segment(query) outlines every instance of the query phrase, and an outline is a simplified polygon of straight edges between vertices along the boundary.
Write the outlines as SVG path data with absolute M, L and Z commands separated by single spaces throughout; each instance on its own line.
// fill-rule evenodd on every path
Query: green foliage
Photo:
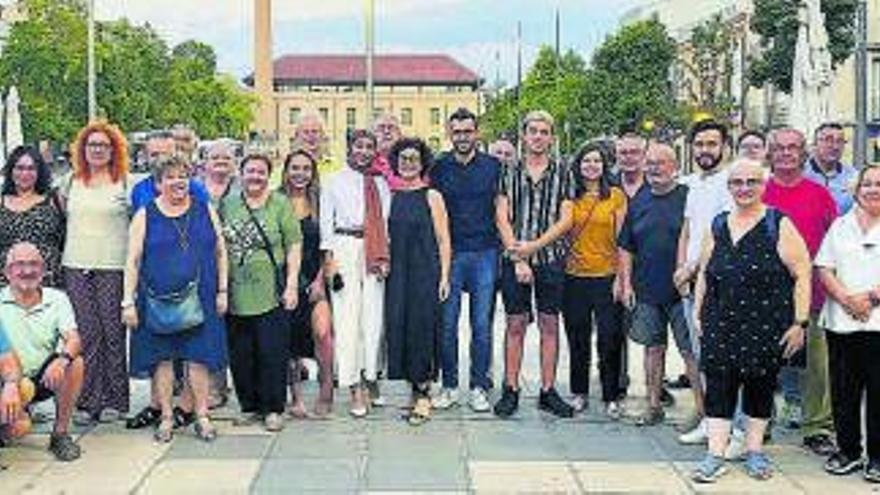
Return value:
M 755 8 L 750 28 L 760 36 L 763 53 L 750 58 L 749 80 L 753 86 L 760 87 L 769 82 L 786 93 L 791 92 L 792 73 L 798 30 L 798 6 L 801 0 L 754 0 Z M 834 67 L 847 59 L 852 53 L 855 42 L 856 15 L 859 0 L 821 0 L 821 10 L 825 17 L 825 24 L 829 39 L 829 50 Z
M 220 136 L 244 137 L 252 118 L 254 99 L 240 89 L 233 79 L 216 75 L 217 62 L 213 47 L 197 41 L 186 41 L 172 48 L 148 25 L 134 25 L 125 19 L 97 24 L 96 60 L 99 113 L 128 131 L 144 130 L 184 123 L 194 127 L 201 137 L 212 138 Z M 81 0 L 27 0 L 28 20 L 13 24 L 0 61 L 0 88 L 18 87 L 22 102 L 21 112 L 26 141 L 48 139 L 66 143 L 87 120 L 86 15 L 85 3 Z
M 537 108 L 548 110 L 555 117 L 562 151 L 567 154 L 588 138 L 616 133 L 622 125 L 651 121 L 660 126 L 677 127 L 683 123 L 683 111 L 674 101 L 667 75 L 676 57 L 676 46 L 660 22 L 652 20 L 626 26 L 605 41 L 595 53 L 591 68 L 577 53 L 570 51 L 559 57 L 550 47 L 542 47 L 536 60 L 523 82 L 518 101 L 515 90 L 509 90 L 490 98 L 481 122 L 485 136 L 492 138 L 501 133 L 516 132 L 518 119 L 528 111 Z
M 690 41 L 690 50 L 678 58 L 677 67 L 681 72 L 679 89 L 688 92 L 688 99 L 693 105 L 695 110 L 705 112 L 720 118 L 727 116 L 735 109 L 735 98 L 732 92 L 734 65 L 734 52 L 736 45 L 734 25 L 723 20 L 719 14 L 692 29 Z

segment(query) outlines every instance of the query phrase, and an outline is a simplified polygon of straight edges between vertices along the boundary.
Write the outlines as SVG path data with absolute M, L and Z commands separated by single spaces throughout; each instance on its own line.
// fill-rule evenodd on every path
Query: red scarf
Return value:
M 364 238 L 366 269 L 368 274 L 386 274 L 390 265 L 390 256 L 385 221 L 382 210 L 382 205 L 376 181 L 377 176 L 382 175 L 368 170 L 362 172 L 363 176 L 365 208 L 364 223 Z

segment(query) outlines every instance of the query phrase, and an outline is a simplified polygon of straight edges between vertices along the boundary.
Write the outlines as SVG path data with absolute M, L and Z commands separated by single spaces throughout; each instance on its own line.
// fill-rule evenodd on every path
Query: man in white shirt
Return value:
M 697 171 L 683 179 L 689 190 L 684 213 L 685 221 L 679 241 L 678 267 L 674 275 L 675 284 L 684 297 L 685 312 L 693 346 L 693 354 L 699 363 L 700 346 L 693 320 L 693 302 L 690 289 L 696 278 L 703 239 L 708 232 L 715 216 L 724 211 L 730 211 L 733 205 L 727 183 L 729 172 L 724 161 L 724 152 L 728 143 L 728 132 L 725 126 L 713 120 L 704 120 L 695 124 L 691 130 L 688 139 Z M 707 439 L 703 410 L 701 387 L 693 387 L 695 394 L 695 414 L 680 426 L 680 431 L 684 432 L 679 439 L 682 443 L 702 443 Z M 699 373 L 695 370 L 688 370 L 689 379 L 699 381 Z

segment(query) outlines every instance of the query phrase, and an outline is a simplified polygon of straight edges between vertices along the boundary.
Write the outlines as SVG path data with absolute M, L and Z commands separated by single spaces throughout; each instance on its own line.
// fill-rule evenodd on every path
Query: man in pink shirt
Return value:
M 816 255 L 826 232 L 838 214 L 837 206 L 832 196 L 824 187 L 804 177 L 803 166 L 806 154 L 804 134 L 794 129 L 785 128 L 774 131 L 770 136 L 769 157 L 773 174 L 767 185 L 763 200 L 766 204 L 779 210 L 789 217 L 805 241 L 812 258 Z M 782 419 L 792 426 L 800 422 L 802 430 L 804 446 L 818 455 L 827 456 L 834 452 L 835 447 L 832 437 L 833 427 L 828 376 L 828 355 L 824 334 L 816 323 L 825 298 L 824 288 L 814 275 L 812 286 L 811 321 L 802 323 L 809 327 L 806 355 L 806 370 L 802 372 L 791 369 L 784 370 L 781 378 L 786 404 Z M 798 401 L 802 406 L 802 422 L 797 417 Z

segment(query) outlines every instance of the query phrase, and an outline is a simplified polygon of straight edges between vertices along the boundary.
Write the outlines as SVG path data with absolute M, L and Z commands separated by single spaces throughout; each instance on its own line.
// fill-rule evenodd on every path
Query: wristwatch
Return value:
M 869 301 L 872 307 L 875 308 L 879 306 L 880 306 L 880 297 L 876 293 L 872 291 L 873 292 L 869 292 Z
M 809 319 L 805 319 L 797 322 L 797 325 L 806 330 L 808 329 L 810 325 L 810 321 Z

